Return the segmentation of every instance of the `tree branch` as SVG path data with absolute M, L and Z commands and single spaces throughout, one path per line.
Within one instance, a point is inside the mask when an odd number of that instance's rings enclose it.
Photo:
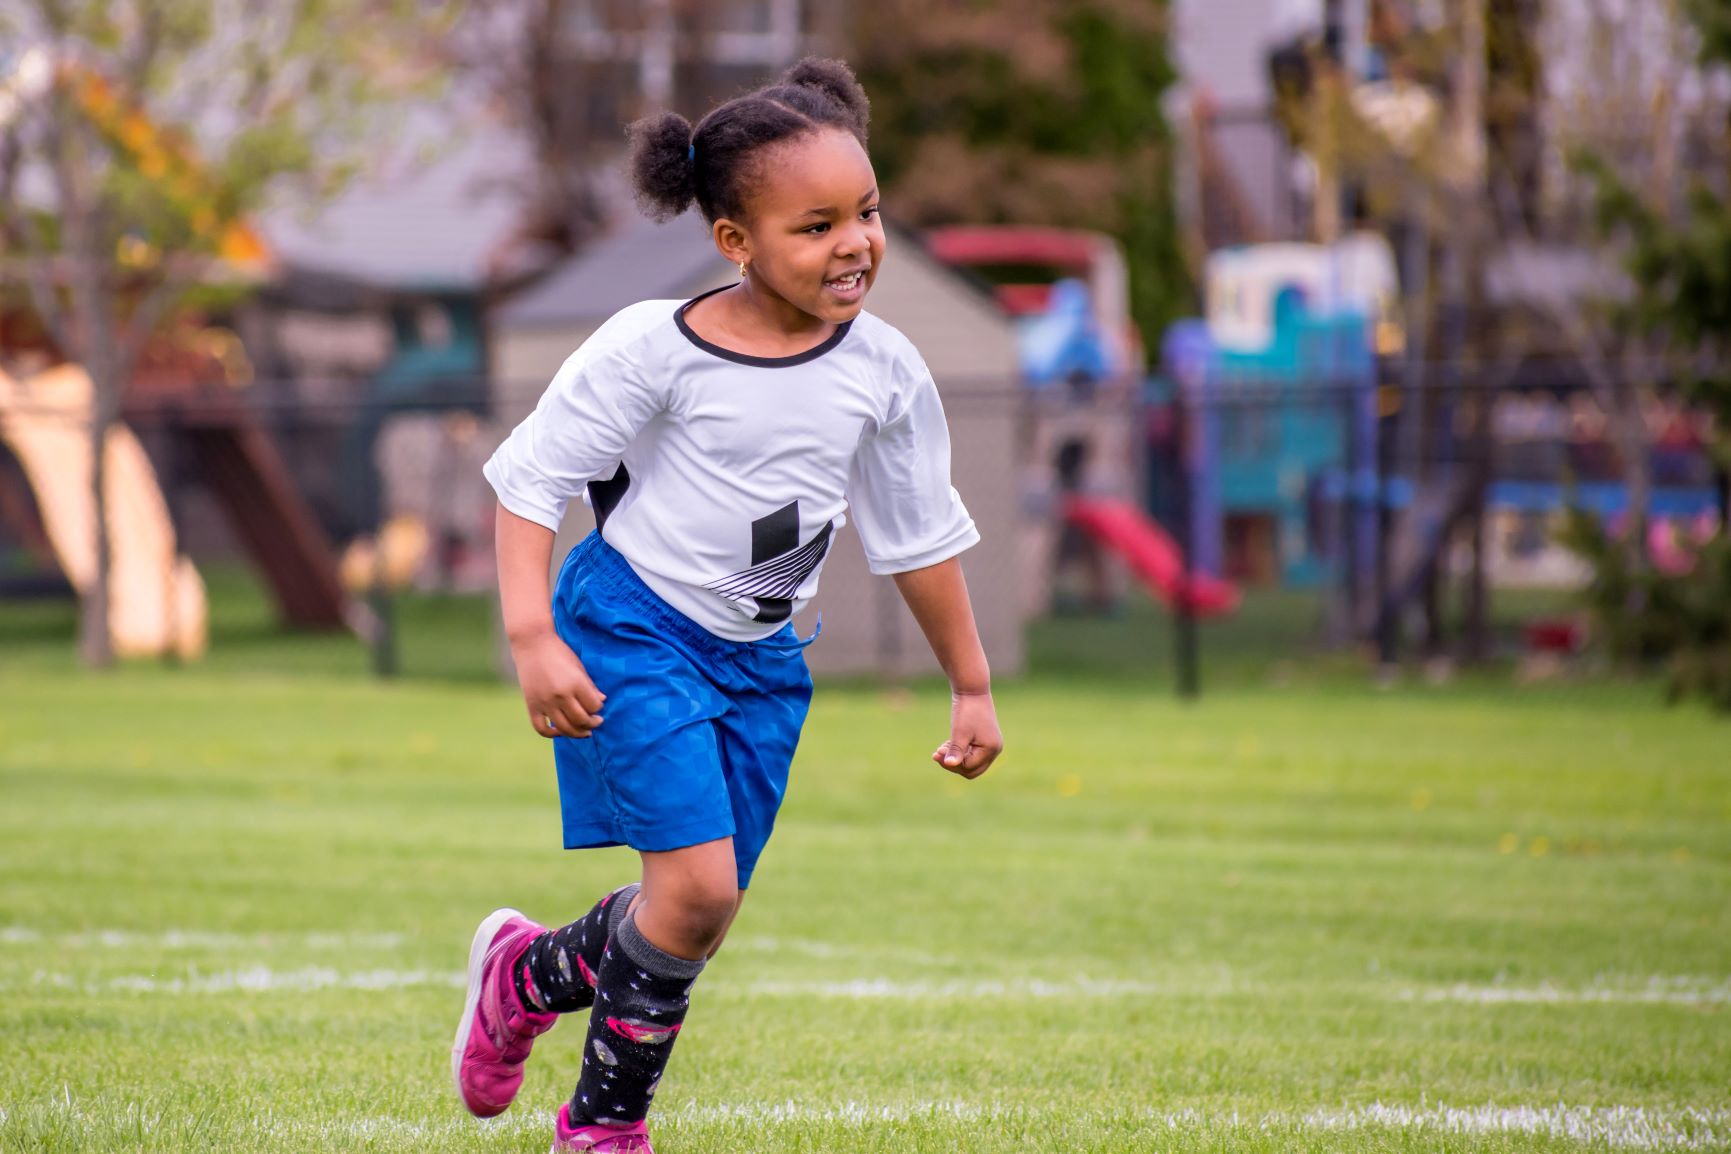
M 0 214 L 0 239 L 4 239 L 6 247 L 22 254 L 16 262 L 24 266 L 22 278 L 39 321 L 51 340 L 63 355 L 71 355 L 67 339 L 69 333 L 65 311 L 55 292 L 49 271 L 52 263 L 47 245 L 28 206 L 22 204 L 17 195 L 17 180 L 23 153 L 16 139 L 9 135 L 6 142 L 11 145 L 0 156 L 0 204 L 6 207 Z M 1 270 L 15 261 L 7 260 L 0 264 Z
M 135 105 L 144 105 L 144 90 L 156 61 L 157 51 L 161 43 L 162 27 L 162 15 L 158 4 L 145 0 L 140 0 L 133 6 L 139 21 L 139 27 L 122 59 L 120 72 L 128 100 Z
M 129 380 L 150 339 L 188 286 L 199 282 L 214 262 L 200 260 L 189 264 L 181 275 L 166 272 L 160 281 L 149 290 L 134 308 L 125 326 L 115 341 L 115 377 L 123 385 Z
M 1614 405 L 1621 386 L 1617 375 L 1606 370 L 1613 358 L 1598 333 L 1585 319 L 1580 304 L 1571 300 L 1556 299 L 1541 291 L 1537 280 L 1526 272 L 1519 261 L 1509 261 L 1508 266 L 1521 282 L 1522 296 L 1562 330 L 1571 345 L 1577 361 L 1601 405 L 1609 409 Z M 1491 200 L 1505 249 L 1520 244 L 1536 252 L 1540 246 L 1525 222 L 1517 204 L 1511 204 L 1510 190 L 1500 182 L 1493 182 Z

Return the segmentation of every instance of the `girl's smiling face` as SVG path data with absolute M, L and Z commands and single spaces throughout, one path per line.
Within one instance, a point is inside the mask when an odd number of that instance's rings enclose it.
M 825 127 L 768 148 L 754 158 L 759 178 L 748 204 L 748 220 L 717 220 L 712 230 L 719 250 L 733 262 L 746 261 L 755 287 L 814 318 L 837 325 L 855 318 L 880 267 L 885 247 L 875 176 L 866 151 L 850 132 Z

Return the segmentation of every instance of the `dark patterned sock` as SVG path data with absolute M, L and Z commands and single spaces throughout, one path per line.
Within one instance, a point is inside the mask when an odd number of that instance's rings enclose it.
M 640 887 L 635 882 L 605 895 L 585 916 L 564 927 L 541 934 L 524 953 L 514 973 L 517 991 L 524 1004 L 547 1012 L 566 1013 L 589 1008 L 594 1000 L 595 975 L 599 968 L 603 950 Z
M 591 1013 L 582 1071 L 569 1112 L 574 1123 L 633 1123 L 644 1119 L 688 1010 L 690 990 L 706 961 L 678 958 L 655 947 L 639 932 L 633 915 L 622 919 L 603 955 L 598 974 L 598 996 Z

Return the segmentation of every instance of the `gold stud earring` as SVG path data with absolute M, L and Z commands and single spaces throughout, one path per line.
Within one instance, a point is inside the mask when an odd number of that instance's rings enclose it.
M 739 273 L 741 278 L 744 279 L 747 275 L 747 265 L 746 261 L 742 260 L 739 263 Z

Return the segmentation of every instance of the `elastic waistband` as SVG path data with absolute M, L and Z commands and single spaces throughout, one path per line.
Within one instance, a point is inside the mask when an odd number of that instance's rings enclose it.
M 753 641 L 739 641 L 721 637 L 707 630 L 664 600 L 639 577 L 626 558 L 610 545 L 596 532 L 592 532 L 573 550 L 575 562 L 588 570 L 590 579 L 599 578 L 608 582 L 611 590 L 642 613 L 647 623 L 695 648 L 711 654 L 728 655 L 764 650 L 802 649 L 813 641 L 821 630 L 821 619 L 811 639 L 800 639 L 790 623 L 769 637 Z

